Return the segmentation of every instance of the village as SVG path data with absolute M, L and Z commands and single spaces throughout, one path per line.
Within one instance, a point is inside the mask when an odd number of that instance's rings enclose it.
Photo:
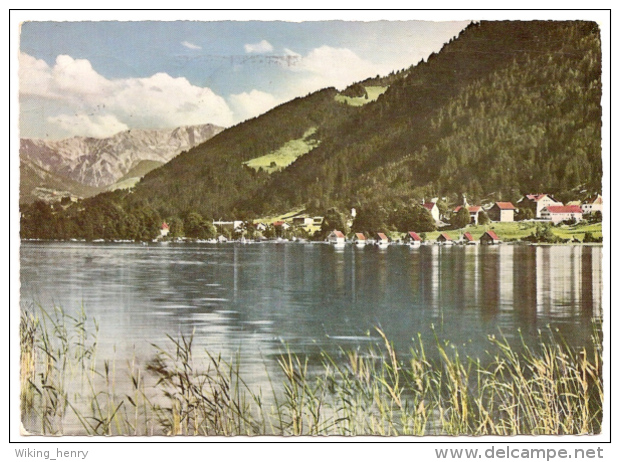
M 419 204 L 436 224 L 436 231 L 430 232 L 410 230 L 403 233 L 395 231 L 359 232 L 352 231 L 357 212 L 355 208 L 351 209 L 345 229 L 325 229 L 325 216 L 308 216 L 301 211 L 270 219 L 250 221 L 238 220 L 227 221 L 212 220 L 217 237 L 193 240 L 198 242 L 213 243 L 238 242 L 244 243 L 267 242 L 285 243 L 290 242 L 324 242 L 339 248 L 349 244 L 361 247 L 372 245 L 384 248 L 390 245 L 407 245 L 413 247 L 424 245 L 492 245 L 504 242 L 583 243 L 601 242 L 602 238 L 593 236 L 599 230 L 602 217 L 603 199 L 598 193 L 583 201 L 574 201 L 564 204 L 549 194 L 526 194 L 516 203 L 500 201 L 484 206 L 468 204 L 463 195 L 463 204 L 441 215 L 437 197 Z M 585 228 L 582 238 L 554 238 L 549 228 L 555 226 L 573 227 L 585 223 L 598 223 L 599 227 L 594 226 L 589 232 Z M 154 241 L 185 241 L 184 237 L 170 237 L 170 224 L 163 222 L 158 236 Z M 532 229 L 537 231 L 524 237 L 514 233 L 514 225 L 521 223 L 520 230 Z M 541 229 L 546 229 L 547 237 L 541 235 Z M 509 235 L 501 236 L 502 229 Z

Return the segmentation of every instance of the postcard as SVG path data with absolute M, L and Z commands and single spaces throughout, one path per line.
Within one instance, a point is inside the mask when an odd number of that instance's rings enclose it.
M 301 21 L 258 16 L 123 20 L 44 19 L 21 12 L 18 55 L 19 149 L 11 159 L 19 164 L 19 234 L 10 244 L 19 247 L 19 309 L 11 314 L 19 319 L 19 417 L 22 437 L 195 437 L 408 437 L 605 436 L 606 315 L 609 201 L 605 115 L 606 24 L 589 15 L 523 17 L 471 12 L 451 16 L 379 14 L 361 19 L 320 18 Z

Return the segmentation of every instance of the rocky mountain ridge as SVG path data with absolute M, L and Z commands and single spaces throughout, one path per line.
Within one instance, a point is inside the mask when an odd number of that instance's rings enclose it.
M 121 132 L 107 138 L 76 137 L 60 140 L 20 139 L 20 158 L 22 163 L 37 167 L 57 177 L 65 178 L 90 187 L 105 188 L 115 183 L 143 161 L 153 161 L 161 164 L 167 162 L 182 152 L 197 146 L 221 132 L 224 128 L 210 124 L 187 126 L 172 129 L 150 130 L 133 129 Z

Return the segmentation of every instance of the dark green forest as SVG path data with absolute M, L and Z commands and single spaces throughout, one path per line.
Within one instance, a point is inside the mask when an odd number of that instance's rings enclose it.
M 501 22 L 482 22 L 471 24 L 429 59 L 383 77 L 374 77 L 353 85 L 342 94 L 357 96 L 364 94 L 364 85 L 390 86 L 376 101 L 356 108 L 334 100 L 338 92 L 332 87 L 290 101 L 258 117 L 234 126 L 146 175 L 131 192 L 108 193 L 68 207 L 47 210 L 57 225 L 52 235 L 70 236 L 101 212 L 125 224 L 122 232 L 138 236 L 145 234 L 153 219 L 183 218 L 194 212 L 207 219 L 249 219 L 303 207 L 313 214 L 323 214 L 332 207 L 343 211 L 356 206 L 370 222 L 378 217 L 400 216 L 424 198 L 443 197 L 456 204 L 464 193 L 472 203 L 517 199 L 525 193 L 546 192 L 566 201 L 583 191 L 600 191 L 602 175 L 601 136 L 601 57 L 599 28 L 594 22 L 511 21 Z M 243 166 L 243 162 L 273 152 L 291 140 L 301 138 L 310 127 L 318 127 L 313 136 L 321 144 L 281 171 L 270 174 Z M 22 237 L 40 237 L 29 220 L 40 221 L 41 204 L 23 207 Z M 95 238 L 106 233 L 93 224 Z M 387 223 L 368 223 L 367 228 Z

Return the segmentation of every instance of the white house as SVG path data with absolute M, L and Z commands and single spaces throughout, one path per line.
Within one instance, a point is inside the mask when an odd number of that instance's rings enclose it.
M 383 233 L 377 233 L 375 241 L 377 245 L 382 246 L 387 246 L 389 243 L 389 238 Z
M 422 238 L 415 232 L 411 231 L 409 232 L 408 232 L 404 239 L 406 243 L 410 245 L 411 246 L 418 246 L 422 243 Z
M 535 218 L 542 218 L 542 211 L 545 207 L 552 206 L 562 206 L 563 203 L 554 199 L 553 197 L 548 194 L 527 194 L 516 203 L 521 207 L 526 208 L 530 208 L 534 214 Z
M 293 225 L 299 227 L 308 227 L 313 225 L 313 218 L 311 217 L 294 217 L 293 220 Z
M 169 230 L 169 225 L 164 221 L 160 230 L 160 235 L 161 237 L 165 237 L 169 234 L 170 228 Z
M 602 196 L 597 194 L 584 202 L 581 207 L 584 214 L 593 213 L 599 210 L 602 214 L 603 206 L 603 201 Z
M 573 205 L 569 205 L 565 206 L 550 206 L 545 208 L 541 213 L 541 219 L 549 220 L 556 224 L 566 220 L 570 220 L 573 219 L 577 221 L 581 221 L 583 217 L 583 212 L 581 207 Z
M 328 235 L 328 242 L 331 244 L 338 246 L 344 246 L 345 244 L 345 236 L 341 231 L 335 230 Z
M 240 220 L 230 221 L 215 221 L 214 219 L 213 224 L 216 229 L 221 232 L 225 229 L 232 231 L 236 230 L 242 227 L 244 222 Z
M 497 202 L 489 209 L 488 214 L 489 218 L 493 221 L 502 222 L 513 222 L 515 209 L 514 205 L 510 202 Z
M 354 238 L 353 241 L 357 246 L 363 246 L 367 244 L 367 240 L 365 235 L 362 233 L 356 233 Z
M 436 222 L 440 222 L 440 213 L 438 208 L 436 202 L 423 202 L 422 206 L 428 210 L 431 214 L 433 218 Z

